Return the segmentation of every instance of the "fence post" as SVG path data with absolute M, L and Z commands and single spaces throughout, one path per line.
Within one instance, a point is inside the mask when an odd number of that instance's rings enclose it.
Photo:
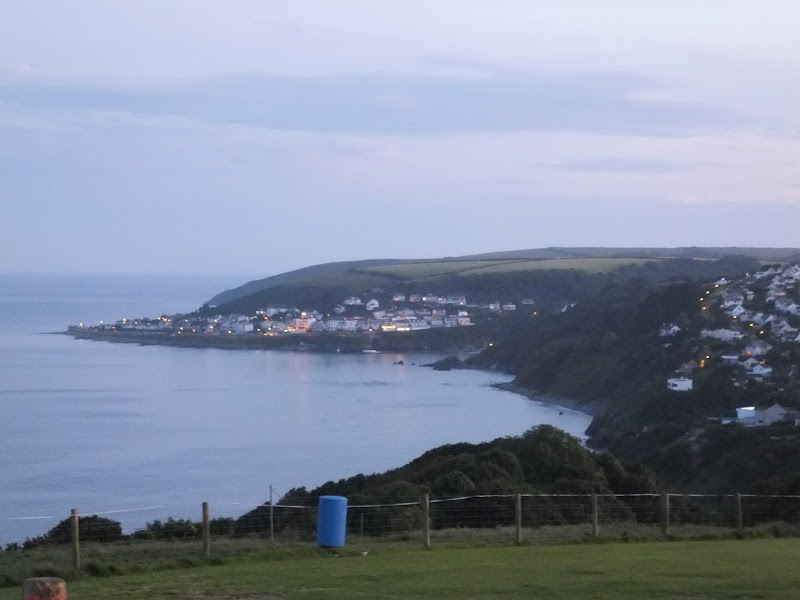
M 661 496 L 662 514 L 662 532 L 664 536 L 669 536 L 670 530 L 670 494 L 667 492 L 663 492 Z
M 269 512 L 269 520 L 270 542 L 274 541 L 274 512 L 273 491 L 273 487 L 271 484 L 269 490 L 270 491 Z
M 211 548 L 210 533 L 209 502 L 202 502 L 202 533 L 204 554 L 206 558 L 210 558 Z
M 599 537 L 599 517 L 598 496 L 595 492 L 592 495 L 592 533 L 595 538 Z
M 363 538 L 364 534 L 364 513 L 362 508 L 362 512 L 360 514 L 360 534 Z
M 430 508 L 429 495 L 426 493 L 422 495 L 421 501 L 423 516 L 423 542 L 425 548 L 430 548 L 431 544 L 430 537 Z
M 735 523 L 737 531 L 743 531 L 743 515 L 742 498 L 741 493 L 737 492 L 735 496 L 735 509 L 736 513 L 735 518 Z
M 79 518 L 77 509 L 72 508 L 70 517 L 71 529 L 71 537 L 73 556 L 73 565 L 76 570 L 80 570 L 81 565 L 80 550 L 79 527 Z
M 515 505 L 515 541 L 518 546 L 522 543 L 522 511 L 521 494 L 517 493 L 514 497 Z

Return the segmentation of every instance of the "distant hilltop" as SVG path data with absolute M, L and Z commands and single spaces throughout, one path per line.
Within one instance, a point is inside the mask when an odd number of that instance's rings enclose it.
M 326 263 L 307 267 L 251 282 L 216 295 L 206 303 L 210 306 L 221 306 L 273 288 L 314 288 L 318 290 L 350 290 L 392 287 L 405 282 L 431 282 L 445 278 L 521 273 L 537 271 L 570 269 L 588 273 L 602 273 L 628 266 L 671 259 L 716 260 L 729 256 L 744 256 L 764 262 L 788 262 L 800 260 L 800 248 L 691 247 L 666 248 L 549 247 L 549 248 L 517 250 L 451 257 L 424 259 L 377 259 Z

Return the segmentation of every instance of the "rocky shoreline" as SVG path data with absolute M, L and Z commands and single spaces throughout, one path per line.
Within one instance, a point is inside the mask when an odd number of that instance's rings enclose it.
M 581 401 L 564 397 L 555 397 L 525 388 L 512 382 L 498 383 L 491 384 L 494 388 L 522 395 L 532 400 L 557 407 L 580 412 L 592 417 L 594 419 L 601 415 L 604 411 L 604 407 L 603 403 L 598 401 L 588 402 Z

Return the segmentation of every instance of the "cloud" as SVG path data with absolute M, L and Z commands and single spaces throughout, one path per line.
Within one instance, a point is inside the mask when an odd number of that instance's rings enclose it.
M 3 243 L 18 268 L 49 270 L 47 261 L 81 264 L 83 270 L 145 270 L 164 256 L 222 271 L 234 259 L 239 270 L 264 271 L 264 255 L 295 261 L 275 268 L 378 254 L 423 256 L 541 245 L 796 244 L 800 205 L 800 127 L 795 18 L 800 3 L 715 0 L 690 7 L 619 0 L 597 3 L 569 0 L 556 4 L 509 0 L 504 5 L 468 0 L 410 5 L 402 1 L 293 2 L 280 4 L 144 0 L 110 10 L 99 0 L 54 2 L 45 15 L 31 3 L 8 0 L 0 26 L 0 137 L 0 178 L 3 182 Z
M 159 116 L 178 116 L 206 122 L 235 123 L 278 129 L 369 134 L 431 135 L 473 131 L 553 130 L 572 129 L 589 131 L 682 134 L 690 130 L 722 128 L 733 125 L 763 125 L 765 120 L 721 109 L 684 103 L 644 102 L 636 98 L 637 93 L 660 88 L 658 81 L 619 73 L 554 74 L 550 73 L 497 71 L 481 78 L 445 77 L 233 77 L 132 87 L 113 87 L 21 81 L 2 86 L 4 103 L 36 110 L 97 110 Z

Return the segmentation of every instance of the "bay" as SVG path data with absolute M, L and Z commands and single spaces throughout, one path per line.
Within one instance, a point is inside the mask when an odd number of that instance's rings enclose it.
M 214 516 L 236 516 L 266 500 L 270 484 L 278 497 L 294 486 L 314 487 L 328 480 L 397 467 L 429 449 L 445 443 L 487 441 L 504 435 L 516 435 L 537 424 L 550 423 L 580 437 L 591 417 L 489 387 L 512 378 L 501 374 L 473 371 L 437 372 L 419 365 L 442 357 L 435 354 L 328 355 L 304 353 L 176 348 L 95 342 L 48 334 L 78 322 L 90 323 L 192 310 L 221 290 L 246 281 L 243 276 L 93 276 L 2 275 L 0 284 L 0 544 L 44 533 L 76 507 L 81 514 L 103 513 L 122 522 L 125 532 L 166 516 L 199 519 L 201 501 L 209 501 Z

